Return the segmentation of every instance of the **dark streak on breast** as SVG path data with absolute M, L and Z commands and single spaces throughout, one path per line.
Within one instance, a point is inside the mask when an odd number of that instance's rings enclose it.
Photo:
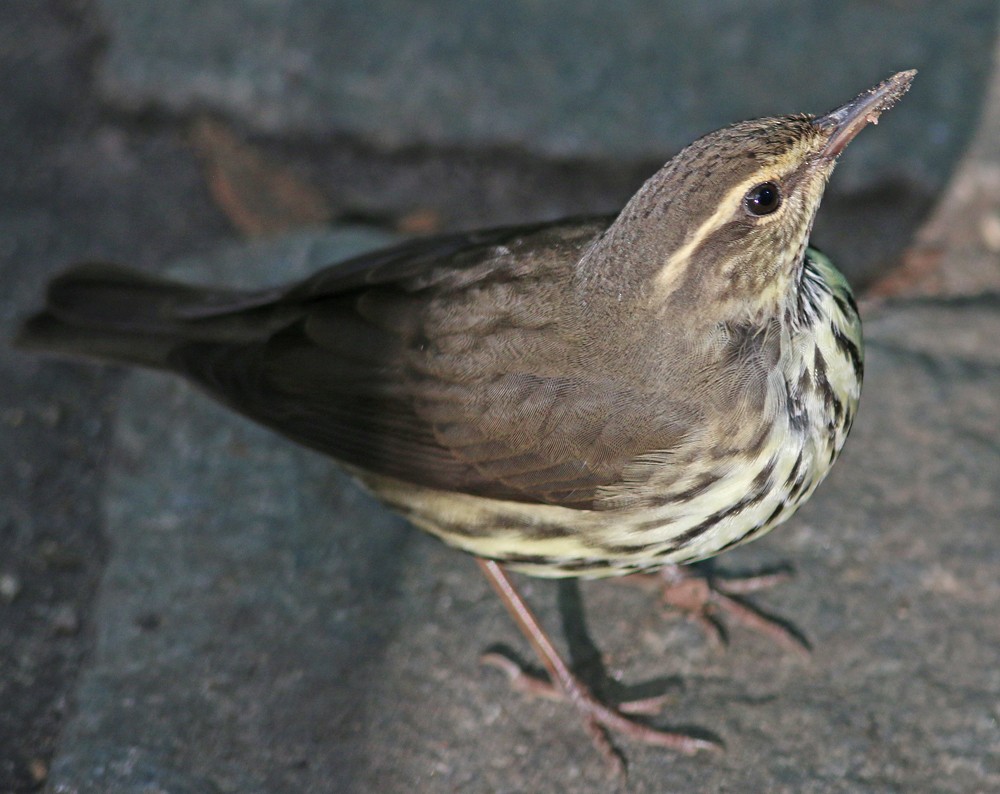
M 817 346 L 814 351 L 814 359 L 813 378 L 816 387 L 823 399 L 825 405 L 828 410 L 832 408 L 833 402 L 836 398 L 835 394 L 827 377 L 827 367 L 825 358 Z
M 786 479 L 785 487 L 790 487 L 798 475 L 803 461 L 803 455 L 801 449 Z
M 682 549 L 723 520 L 763 501 L 773 491 L 773 485 L 770 478 L 776 462 L 772 460 L 755 478 L 753 490 L 733 505 L 710 515 L 693 527 L 675 537 L 666 551 L 674 551 Z
M 863 377 L 863 363 L 860 351 L 853 341 L 843 334 L 837 326 L 833 324 L 832 329 L 834 339 L 837 346 L 851 362 L 856 378 L 860 381 Z
M 721 479 L 721 475 L 709 472 L 701 475 L 691 486 L 683 491 L 659 497 L 655 497 L 648 500 L 648 504 L 652 507 L 658 507 L 688 501 L 704 493 L 713 485 Z

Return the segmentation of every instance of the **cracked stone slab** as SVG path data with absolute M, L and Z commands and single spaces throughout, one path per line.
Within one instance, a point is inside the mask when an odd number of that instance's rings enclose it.
M 91 792 L 470 791 L 606 792 L 605 772 L 573 715 L 562 704 L 524 700 L 493 669 L 479 667 L 479 653 L 499 641 L 528 659 L 531 653 L 467 557 L 410 528 L 360 491 L 328 461 L 245 421 L 168 376 L 136 372 L 123 387 L 103 508 L 111 552 L 95 613 L 96 649 L 75 695 L 76 708 L 53 764 L 48 790 L 62 794 Z M 582 618 L 611 680 L 612 695 L 668 693 L 671 701 L 657 724 L 709 728 L 728 745 L 724 757 L 681 758 L 655 749 L 624 745 L 630 765 L 629 791 L 749 790 L 781 792 L 961 792 L 1000 789 L 1000 626 L 997 622 L 1000 506 L 1000 367 L 991 349 L 999 310 L 988 301 L 922 302 L 890 306 L 869 322 L 868 374 L 858 421 L 841 463 L 795 519 L 762 540 L 720 557 L 719 567 L 738 572 L 789 561 L 797 577 L 755 601 L 803 629 L 816 651 L 806 664 L 737 629 L 728 652 L 719 653 L 691 626 L 664 615 L 648 594 L 610 582 L 562 584 L 519 578 L 542 620 L 583 664 L 595 662 L 577 626 Z M 306 234 L 180 263 L 173 272 L 234 285 L 282 281 L 378 239 Z

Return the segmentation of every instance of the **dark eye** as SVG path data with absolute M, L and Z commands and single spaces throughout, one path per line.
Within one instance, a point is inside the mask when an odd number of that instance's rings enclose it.
M 768 215 L 778 209 L 781 203 L 781 196 L 779 186 L 773 182 L 764 182 L 750 189 L 744 198 L 744 206 L 749 213 L 756 216 Z

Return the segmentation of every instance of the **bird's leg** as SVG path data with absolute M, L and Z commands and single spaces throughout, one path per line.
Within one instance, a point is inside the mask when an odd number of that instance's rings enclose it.
M 612 767 L 620 773 L 624 771 L 622 759 L 609 740 L 606 731 L 615 731 L 635 740 L 672 749 L 687 754 L 707 749 L 718 750 L 719 746 L 714 742 L 685 735 L 659 730 L 629 719 L 621 712 L 598 701 L 583 682 L 571 671 L 501 566 L 493 561 L 476 558 L 478 565 L 525 636 L 531 644 L 563 697 L 571 702 L 582 715 L 585 729 L 595 747 Z M 524 688 L 552 696 L 552 687 L 546 688 L 542 681 Z
M 809 647 L 803 638 L 777 620 L 767 615 L 739 597 L 764 590 L 788 580 L 790 574 L 783 572 L 743 577 L 715 576 L 687 566 L 669 564 L 652 575 L 638 575 L 624 578 L 629 581 L 648 582 L 654 577 L 664 603 L 678 610 L 701 627 L 713 642 L 720 645 L 725 644 L 725 635 L 720 620 L 721 613 L 738 623 L 764 635 L 780 645 L 804 658 L 810 657 Z

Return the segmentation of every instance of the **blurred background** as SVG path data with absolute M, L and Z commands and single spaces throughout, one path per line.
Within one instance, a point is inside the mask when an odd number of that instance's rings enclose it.
M 1000 466 L 995 339 L 1000 327 L 1000 102 L 996 2 L 656 2 L 652 0 L 358 1 L 342 0 L 3 0 L 0 15 L 0 318 L 7 339 L 57 271 L 79 259 L 107 259 L 234 284 L 275 283 L 401 236 L 615 211 L 667 159 L 694 138 L 733 121 L 767 115 L 826 112 L 898 70 L 919 69 L 911 94 L 849 148 L 832 181 L 812 239 L 849 276 L 867 307 L 886 380 L 849 446 L 856 473 L 834 476 L 796 536 L 790 528 L 735 556 L 743 566 L 791 559 L 804 576 L 768 606 L 822 639 L 824 661 L 808 672 L 747 638 L 722 658 L 684 625 L 662 620 L 653 604 L 626 593 L 586 590 L 593 632 L 632 682 L 676 674 L 687 682 L 671 720 L 717 729 L 737 745 L 724 762 L 683 761 L 628 747 L 638 790 L 984 790 L 1000 788 L 999 628 L 967 617 L 970 602 L 995 594 Z M 574 720 L 553 705 L 542 716 L 476 667 L 477 654 L 496 637 L 520 646 L 470 565 L 381 511 L 321 460 L 240 423 L 165 379 L 45 361 L 0 349 L 0 791 L 164 791 L 531 790 L 604 791 L 601 772 Z M 553 627 L 580 606 L 566 591 L 539 584 L 540 610 Z M 927 683 L 899 717 L 901 679 Z M 883 624 L 887 591 L 912 623 Z M 775 711 L 732 716 L 732 701 Z M 888 676 L 899 657 L 915 665 Z M 927 662 L 929 646 L 949 654 Z

